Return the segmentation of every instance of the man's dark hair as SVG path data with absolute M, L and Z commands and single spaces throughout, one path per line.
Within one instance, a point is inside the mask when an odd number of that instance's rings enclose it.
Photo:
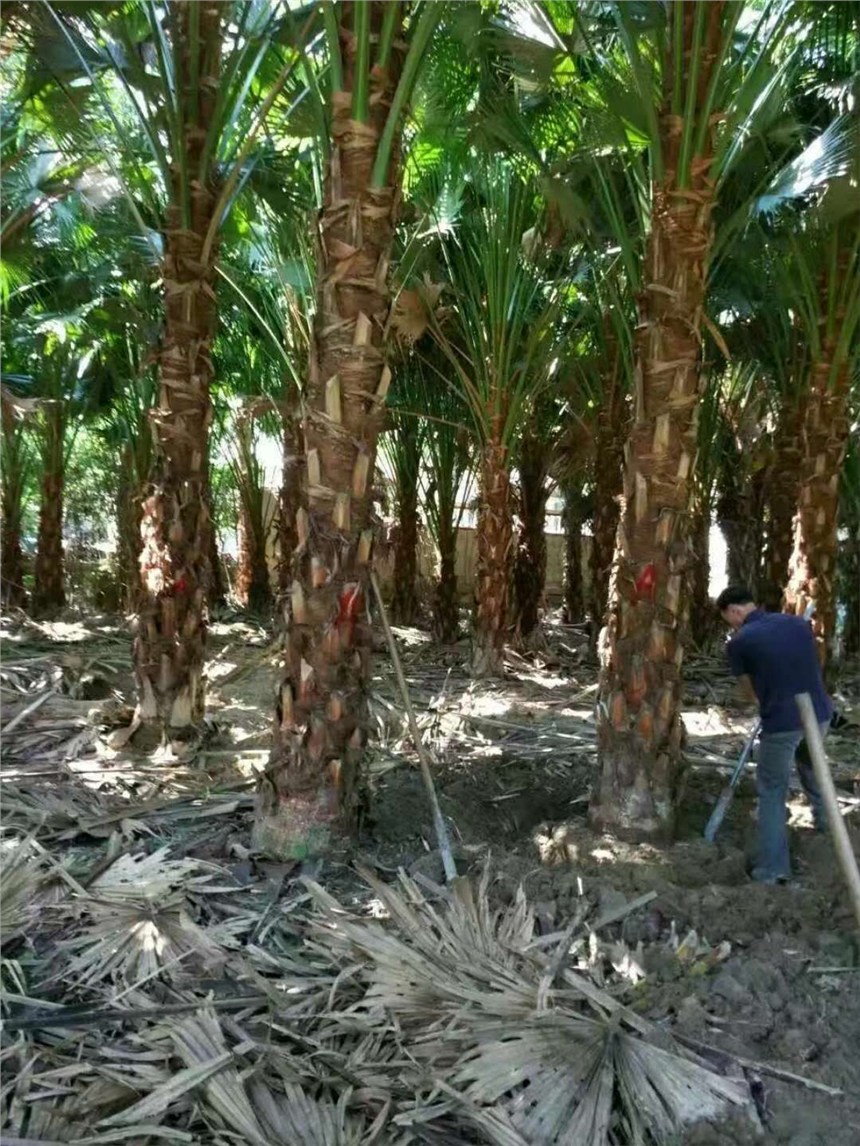
M 755 600 L 751 592 L 744 586 L 736 585 L 727 587 L 717 598 L 715 603 L 717 609 L 720 613 L 724 612 L 727 608 L 733 605 L 740 605 L 755 604 Z

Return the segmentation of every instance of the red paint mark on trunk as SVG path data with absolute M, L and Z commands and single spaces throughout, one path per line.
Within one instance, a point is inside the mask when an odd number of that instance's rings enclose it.
M 657 581 L 656 568 L 652 562 L 646 565 L 637 578 L 634 584 L 635 593 L 638 600 L 644 598 L 653 599 Z
M 339 624 L 346 622 L 352 623 L 356 621 L 363 599 L 359 583 L 347 583 L 344 588 L 339 598 L 339 611 L 337 620 Z

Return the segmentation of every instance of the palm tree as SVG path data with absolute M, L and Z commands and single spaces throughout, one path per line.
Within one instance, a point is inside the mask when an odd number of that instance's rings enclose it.
M 753 287 L 754 295 L 745 299 L 749 317 L 743 323 L 740 353 L 758 370 L 758 385 L 763 384 L 768 401 L 767 433 L 758 439 L 763 455 L 760 485 L 765 499 L 765 534 L 758 597 L 768 609 L 776 611 L 782 607 L 787 572 L 792 546 L 792 523 L 798 499 L 802 417 L 806 402 L 810 350 L 799 323 L 784 269 L 789 257 L 782 243 L 771 240 L 760 244 L 761 257 L 749 257 L 749 238 L 747 242 L 747 271 L 761 272 L 761 281 Z M 737 520 L 745 514 L 740 507 L 735 514 Z
M 0 546 L 0 598 L 5 608 L 23 608 L 28 600 L 24 584 L 24 565 L 22 545 L 22 521 L 24 505 L 24 493 L 33 460 L 31 447 L 25 430 L 24 416 L 26 409 L 16 395 L 4 385 L 0 397 L 0 411 L 2 415 L 2 516 Z
M 717 398 L 715 413 L 717 424 L 711 442 L 702 443 L 702 455 L 698 469 L 702 470 L 705 459 L 717 461 L 713 478 L 717 493 L 715 509 L 717 518 L 727 544 L 727 574 L 729 583 L 748 586 L 757 599 L 761 578 L 764 531 L 764 502 L 765 484 L 763 410 L 767 396 L 755 365 L 726 370 L 720 383 L 711 383 Z
M 41 472 L 40 485 L 39 518 L 32 601 L 32 613 L 38 617 L 52 617 L 62 610 L 66 603 L 65 590 L 63 532 L 63 502 L 66 453 L 66 413 L 64 400 L 60 398 L 40 399 L 39 422 L 40 455 L 39 466 Z
M 31 609 L 36 617 L 53 618 L 66 604 L 63 536 L 65 481 L 69 459 L 85 417 L 96 407 L 103 389 L 104 378 L 99 357 L 99 340 L 97 328 L 88 324 L 86 308 L 69 315 L 35 313 L 17 323 L 18 345 L 12 351 L 20 354 L 31 374 L 14 377 L 6 374 L 6 380 L 27 389 L 27 403 L 32 410 L 39 470 L 39 511 Z
M 134 654 L 141 720 L 175 736 L 187 735 L 202 720 L 204 697 L 202 674 L 205 634 L 208 508 L 206 496 L 212 365 L 211 348 L 216 323 L 213 234 L 218 221 L 218 190 L 212 158 L 223 51 L 224 4 L 218 1 L 197 6 L 185 0 L 174 0 L 167 21 L 175 63 L 166 111 L 176 126 L 170 142 L 174 153 L 167 158 L 168 205 L 165 218 L 163 270 L 165 319 L 159 362 L 159 399 L 153 424 L 154 463 L 149 487 L 143 500 L 141 565 L 142 593 Z
M 516 495 L 519 530 L 513 564 L 513 607 L 515 628 L 519 639 L 529 641 L 538 630 L 545 586 L 547 565 L 546 516 L 547 503 L 551 492 L 550 479 L 553 451 L 553 439 L 556 435 L 559 411 L 545 396 L 533 405 L 528 415 L 526 427 L 520 435 L 514 454 L 518 476 Z
M 304 466 L 301 415 L 307 371 L 313 305 L 314 255 L 307 234 L 307 217 L 314 199 L 315 166 L 313 153 L 297 152 L 264 171 L 253 171 L 248 182 L 256 194 L 252 200 L 243 203 L 243 232 L 226 236 L 218 272 L 232 300 L 217 348 L 222 389 L 231 395 L 266 395 L 259 407 L 270 422 L 277 415 L 281 425 L 268 428 L 281 437 L 283 449 L 282 478 L 274 527 L 277 537 L 277 600 L 286 601 L 293 578 L 293 556 L 297 545 L 296 516 L 303 506 Z M 249 463 L 235 471 L 237 476 L 252 473 Z
M 252 612 L 264 615 L 272 612 L 273 596 L 267 556 L 269 539 L 274 529 L 274 505 L 266 499 L 266 475 L 258 457 L 258 419 L 270 405 L 266 400 L 247 399 L 239 403 L 233 422 L 233 446 L 229 463 L 238 497 L 238 550 L 235 589 L 236 598 Z
M 447 382 L 446 359 L 432 343 L 423 347 L 416 359 L 416 373 L 420 386 L 420 408 L 426 415 L 424 430 L 427 466 L 422 476 L 421 499 L 428 529 L 439 554 L 439 576 L 432 599 L 432 626 L 435 638 L 443 643 L 454 643 L 460 636 L 460 608 L 457 571 L 457 540 L 463 515 L 471 496 L 473 469 L 473 438 L 469 428 L 469 411 L 462 393 Z
M 69 201 L 70 231 L 79 225 L 76 184 L 84 168 L 80 160 L 64 156 L 32 127 L 24 128 L 23 102 L 17 95 L 5 101 L 2 116 L 3 183 L 0 288 L 12 334 L 4 339 L 4 365 L 10 389 L 4 387 L 2 405 L 3 473 L 3 601 L 16 607 L 25 604 L 21 528 L 23 490 L 31 455 L 21 416 L 28 408 L 34 415 L 42 473 L 36 579 L 33 604 L 37 614 L 51 615 L 63 606 L 65 600 L 62 537 L 62 498 L 66 391 L 60 357 L 69 358 L 64 318 L 56 319 L 62 332 L 59 341 L 48 332 L 39 333 L 38 319 L 53 308 L 62 309 L 63 274 L 45 232 L 55 205 Z M 37 341 L 52 352 L 41 364 L 35 351 Z M 15 395 L 16 382 L 24 386 L 25 393 Z M 30 371 L 40 371 L 36 379 Z
M 361 802 L 358 767 L 365 739 L 365 692 L 369 670 L 370 636 L 366 620 L 369 563 L 372 545 L 370 483 L 390 379 L 385 336 L 390 312 L 392 283 L 390 265 L 396 215 L 402 121 L 427 47 L 446 6 L 440 3 L 387 4 L 374 1 L 323 5 L 327 67 L 317 71 L 315 59 L 305 57 L 309 96 L 317 111 L 325 159 L 325 178 L 318 228 L 314 327 L 304 419 L 307 507 L 298 509 L 285 674 L 278 695 L 272 753 L 259 793 L 254 839 L 265 851 L 282 855 L 323 843 L 339 810 L 353 819 Z
M 564 504 L 562 519 L 565 537 L 564 590 L 563 618 L 566 624 L 577 624 L 584 619 L 586 611 L 586 596 L 582 545 L 583 527 L 588 519 L 590 496 L 585 492 L 583 474 L 579 478 L 573 477 L 563 482 L 561 488 Z
M 860 127 L 845 94 L 856 77 L 860 8 L 857 4 L 798 4 L 801 22 L 791 106 L 799 124 L 798 136 L 805 147 L 779 170 L 756 203 L 759 213 L 767 217 L 771 254 L 781 249 L 783 257 L 773 262 L 778 293 L 786 300 L 794 336 L 801 344 L 802 381 L 789 392 L 800 397 L 783 411 L 779 445 L 784 447 L 790 434 L 801 446 L 790 467 L 798 480 L 792 551 L 788 563 L 784 608 L 800 613 L 815 603 L 814 625 L 823 661 L 832 653 L 836 618 L 835 581 L 836 572 L 839 478 L 848 443 L 850 386 L 857 355 L 856 342 L 860 316 L 860 221 L 856 190 L 860 164 Z
M 101 148 L 142 236 L 161 265 L 164 325 L 158 358 L 159 394 L 153 424 L 153 468 L 142 506 L 141 598 L 134 652 L 139 718 L 161 738 L 191 736 L 202 718 L 206 601 L 215 567 L 210 512 L 208 435 L 211 418 L 212 343 L 217 318 L 215 281 L 220 231 L 253 168 L 256 139 L 302 57 L 294 48 L 273 52 L 275 33 L 289 32 L 289 14 L 282 10 L 216 0 L 202 4 L 187 0 L 160 1 L 137 8 L 87 7 L 77 16 L 47 5 L 54 33 L 46 58 L 49 69 L 62 58 L 61 92 L 68 94 L 69 68 L 88 80 L 102 120 L 87 115 L 66 128 L 84 146 Z M 98 127 L 112 133 L 115 151 L 105 151 Z
M 849 397 L 856 354 L 855 339 L 860 323 L 860 213 L 853 211 L 840 219 L 823 241 L 818 240 L 812 264 L 795 261 L 792 268 L 807 274 L 803 319 L 812 365 L 801 428 L 802 450 L 798 472 L 800 494 L 794 521 L 794 538 L 785 596 L 785 608 L 802 614 L 811 604 L 815 604 L 814 626 L 823 662 L 832 654 L 836 622 L 836 579 L 839 482 L 848 442 L 850 422 Z M 806 234 L 795 234 L 795 248 L 799 251 Z
M 421 396 L 420 370 L 415 361 L 405 357 L 397 362 L 394 382 L 389 397 L 390 414 L 389 427 L 381 441 L 381 448 L 394 481 L 395 497 L 395 519 L 393 543 L 394 557 L 393 590 L 391 604 L 392 619 L 396 624 L 413 625 L 418 615 L 417 583 L 419 530 L 419 493 L 426 424 L 418 415 Z
M 480 449 L 477 467 L 479 500 L 472 670 L 477 677 L 499 673 L 508 626 L 514 539 L 511 473 L 515 443 L 535 403 L 550 384 L 560 366 L 562 331 L 557 319 L 563 299 L 559 282 L 546 276 L 546 251 L 534 227 L 535 187 L 519 178 L 508 164 L 491 159 L 460 193 L 461 209 L 456 230 L 441 237 L 441 257 L 454 299 L 449 315 L 442 320 L 434 313 L 429 327 L 446 357 L 469 412 Z
M 748 112 L 751 90 L 767 91 L 770 82 L 759 74 L 775 35 L 769 10 L 738 51 L 735 38 L 743 5 L 730 2 L 702 4 L 678 0 L 646 15 L 655 54 L 645 54 L 639 9 L 617 6 L 616 17 L 631 81 L 642 102 L 651 165 L 650 226 L 641 277 L 636 352 L 636 393 L 633 425 L 626 452 L 623 508 L 611 585 L 607 638 L 603 647 L 598 733 L 601 774 L 592 802 L 592 816 L 597 824 L 639 837 L 671 834 L 681 772 L 680 673 L 688 622 L 689 516 L 695 455 L 703 311 L 714 238 L 713 213 L 717 192 L 740 148 L 735 132 Z M 658 61 L 659 73 L 650 67 L 649 58 Z

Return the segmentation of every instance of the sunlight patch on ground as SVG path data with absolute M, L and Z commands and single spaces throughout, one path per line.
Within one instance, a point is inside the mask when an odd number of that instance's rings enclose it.
M 747 736 L 751 730 L 752 717 L 734 717 L 715 707 L 710 707 L 705 710 L 682 713 L 682 719 L 688 736 L 692 739 L 700 738 L 705 739 L 721 736 Z
M 527 682 L 537 685 L 543 689 L 552 690 L 563 688 L 570 689 L 570 677 L 554 676 L 549 674 L 545 674 L 538 670 L 534 672 L 523 672 L 515 674 L 517 679 L 522 682 Z
M 511 708 L 510 701 L 498 695 L 489 694 L 483 695 L 473 695 L 464 700 L 463 711 L 476 716 L 491 716 L 502 717 L 509 713 Z
M 227 711 L 232 712 L 246 712 L 260 715 L 260 709 L 259 705 L 252 703 L 244 703 L 236 699 L 230 698 L 219 698 L 213 697 L 207 699 L 207 707 L 211 710 L 218 710 L 221 714 Z
M 402 626 L 392 626 L 392 631 L 396 638 L 399 645 L 407 647 L 417 647 L 432 644 L 432 639 L 430 633 L 421 630 L 414 627 Z
M 113 629 L 104 628 L 78 621 L 73 622 L 55 621 L 42 621 L 35 626 L 47 637 L 60 643 L 70 643 L 83 642 L 92 640 L 93 632 L 109 632 L 113 633 Z M 10 634 L 4 633 L 4 645 L 27 644 L 33 641 L 32 635 L 25 630 L 18 634 Z

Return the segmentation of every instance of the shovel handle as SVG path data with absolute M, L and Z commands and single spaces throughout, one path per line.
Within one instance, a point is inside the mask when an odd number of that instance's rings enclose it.
M 812 701 L 808 693 L 797 694 L 796 699 L 803 724 L 806 742 L 826 812 L 828 828 L 832 838 L 838 861 L 845 879 L 857 922 L 860 928 L 860 871 L 839 806 L 835 788 L 826 755 L 819 725 Z

